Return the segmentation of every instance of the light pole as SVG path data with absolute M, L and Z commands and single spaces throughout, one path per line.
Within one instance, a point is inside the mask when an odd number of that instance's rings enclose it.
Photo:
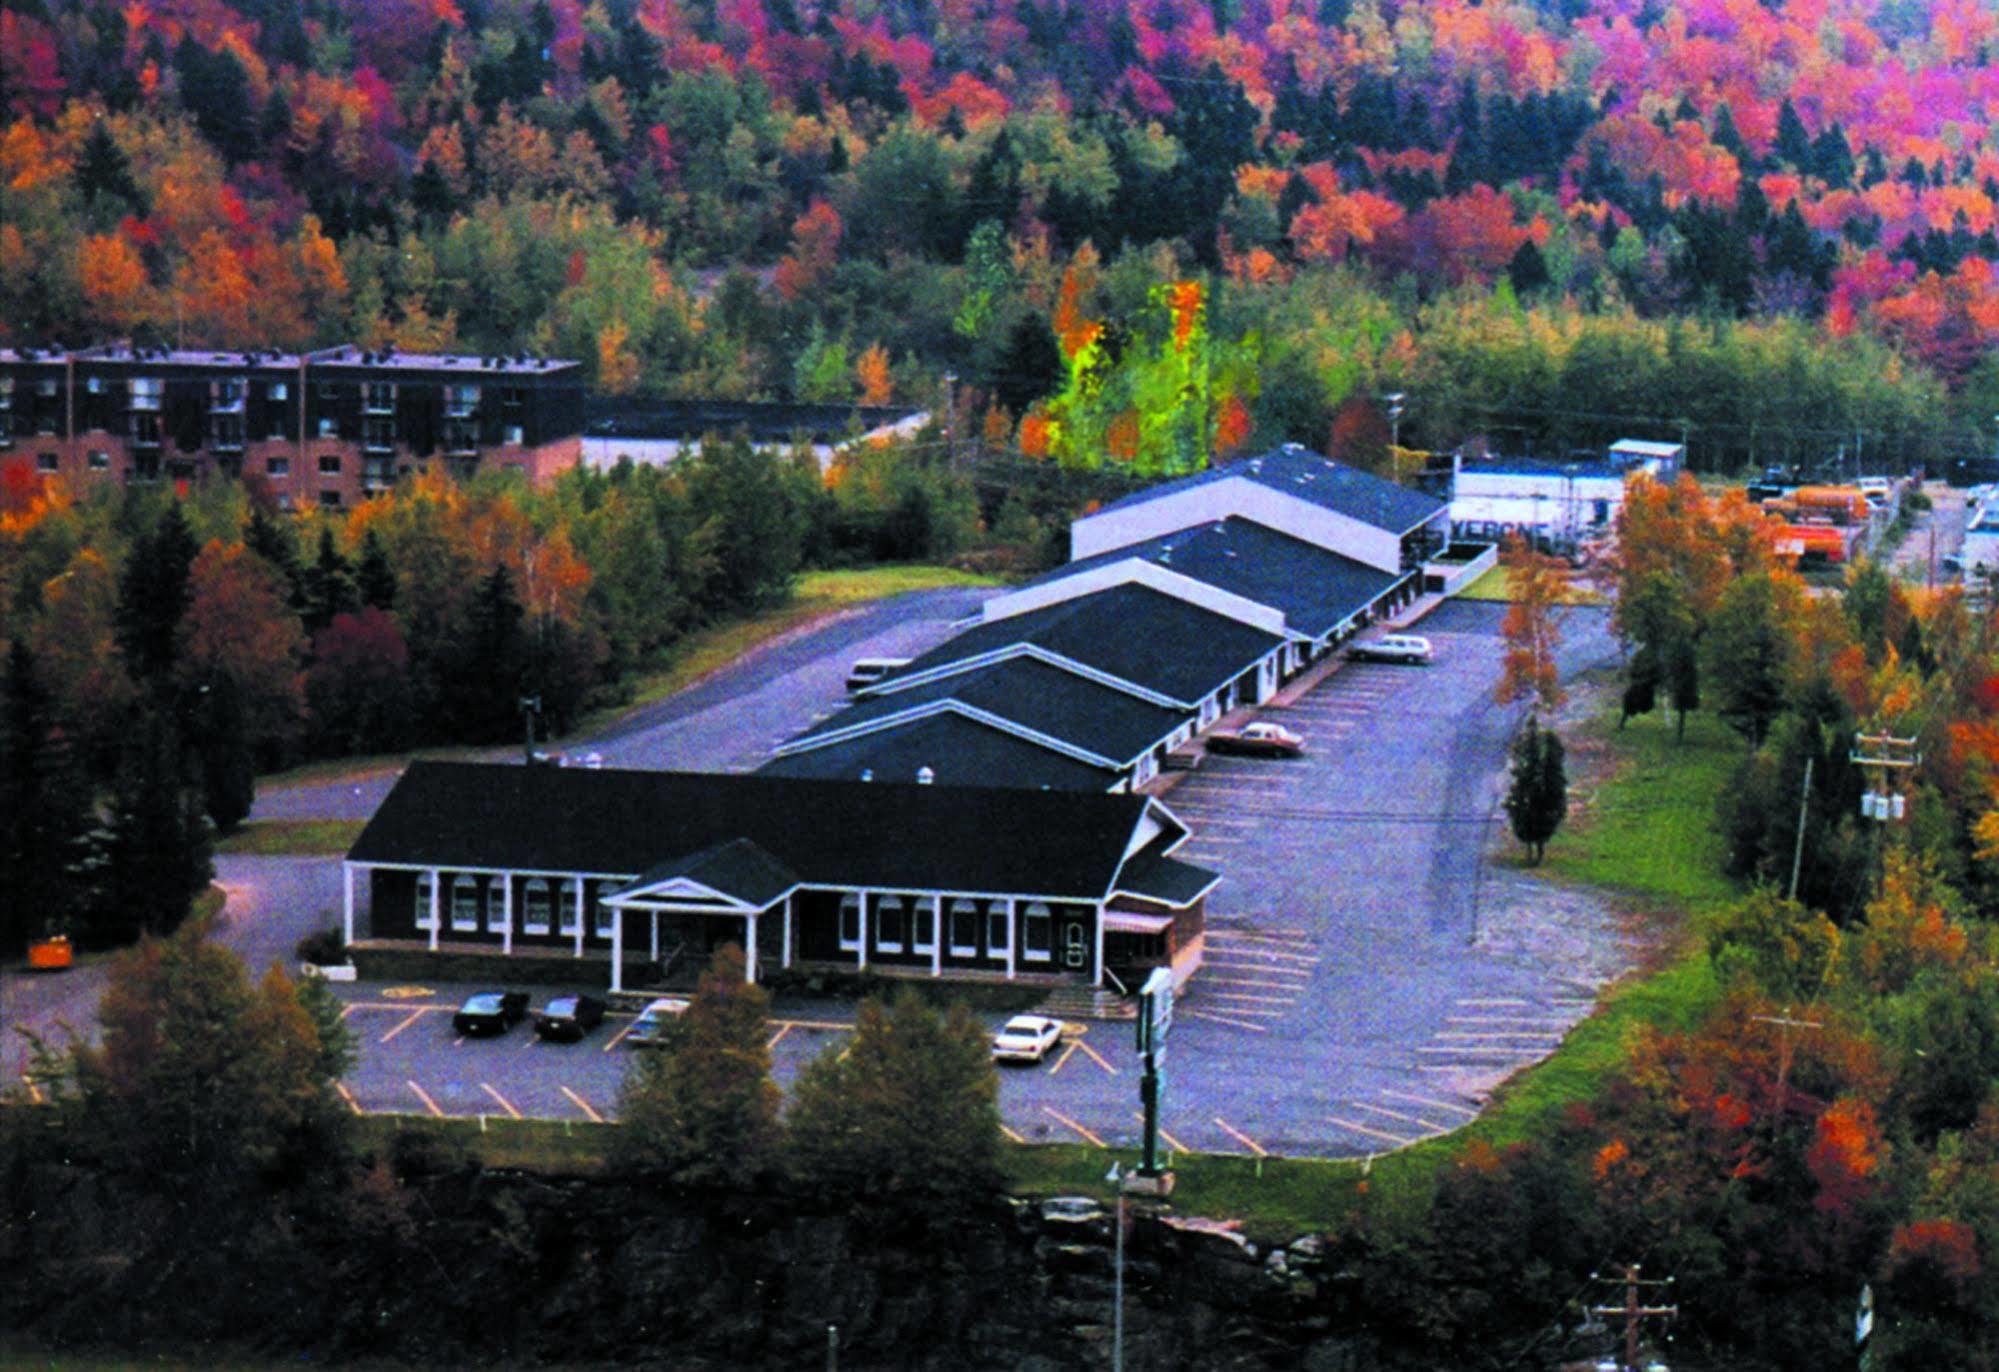
M 519 697 L 519 705 L 524 721 L 524 765 L 532 765 L 534 761 L 535 722 L 541 710 L 541 701 L 539 695 Z
M 1116 1188 L 1116 1229 L 1114 1245 L 1114 1288 L 1112 1372 L 1123 1372 L 1124 1306 L 1124 1260 L 1125 1194 L 1121 1164 L 1115 1160 L 1105 1179 Z
M 1405 403 L 1406 396 L 1404 392 L 1396 391 L 1383 397 L 1387 408 L 1386 413 L 1391 425 L 1391 449 L 1399 449 L 1399 424 L 1406 411 Z

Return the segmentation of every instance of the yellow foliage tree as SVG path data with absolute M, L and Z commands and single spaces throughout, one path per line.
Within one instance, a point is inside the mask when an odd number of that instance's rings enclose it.
M 888 353 L 880 343 L 874 343 L 862 352 L 856 363 L 856 375 L 861 388 L 861 404 L 871 406 L 884 406 L 890 403 L 893 390 L 893 381 Z
M 621 395 L 630 393 L 636 386 L 639 374 L 639 358 L 629 346 L 629 329 L 622 319 L 617 319 L 601 328 L 597 335 L 597 382 L 599 390 L 608 394 Z
M 117 331 L 130 329 L 144 318 L 149 308 L 148 280 L 144 262 L 133 245 L 120 234 L 86 236 L 78 246 L 78 278 L 91 314 L 106 330 Z

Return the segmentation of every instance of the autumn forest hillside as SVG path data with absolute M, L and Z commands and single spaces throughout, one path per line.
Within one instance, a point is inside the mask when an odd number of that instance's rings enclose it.
M 780 0 L 14 0 L 0 17 L 0 336 L 17 343 L 151 334 L 191 344 L 289 346 L 349 339 L 409 348 L 530 349 L 583 357 L 605 390 L 766 398 L 931 398 L 949 371 L 994 440 L 1061 457 L 1154 458 L 1146 380 L 1123 364 L 1186 326 L 1163 292 L 1198 281 L 1201 412 L 1169 450 L 1327 437 L 1341 401 L 1381 387 L 1417 393 L 1408 435 L 1434 446 L 1489 432 L 1504 446 L 1557 447 L 1628 430 L 1687 435 L 1707 465 L 1814 456 L 1848 444 L 1909 462 L 1979 447 L 1999 397 L 1985 342 L 1999 322 L 1999 70 L 1990 65 L 1999 18 L 1976 0 L 1590 0 L 1473 4 L 1458 0 L 913 0 L 841 4 Z

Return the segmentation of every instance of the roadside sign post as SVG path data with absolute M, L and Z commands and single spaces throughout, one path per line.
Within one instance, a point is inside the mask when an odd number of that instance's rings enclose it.
M 1171 969 L 1161 968 L 1153 971 L 1140 989 L 1136 1047 L 1143 1065 L 1140 1086 L 1144 1117 L 1143 1152 L 1138 1175 L 1149 1180 L 1162 1177 L 1158 1147 L 1160 1106 L 1163 1093 L 1162 1069 L 1166 1056 L 1166 1039 L 1172 1020 L 1174 981 Z

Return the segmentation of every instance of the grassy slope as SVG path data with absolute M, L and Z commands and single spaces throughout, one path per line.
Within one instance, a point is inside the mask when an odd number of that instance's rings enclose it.
M 218 855 L 252 856 L 298 855 L 303 856 L 344 855 L 364 828 L 364 820 L 269 820 L 250 822 L 216 843 L 215 850 Z
M 1456 598 L 1475 601 L 1506 602 L 1512 599 L 1509 569 L 1503 566 L 1494 566 L 1456 594 Z M 1572 581 L 1563 598 L 1565 602 L 1579 604 L 1606 604 L 1602 595 L 1591 587 Z

